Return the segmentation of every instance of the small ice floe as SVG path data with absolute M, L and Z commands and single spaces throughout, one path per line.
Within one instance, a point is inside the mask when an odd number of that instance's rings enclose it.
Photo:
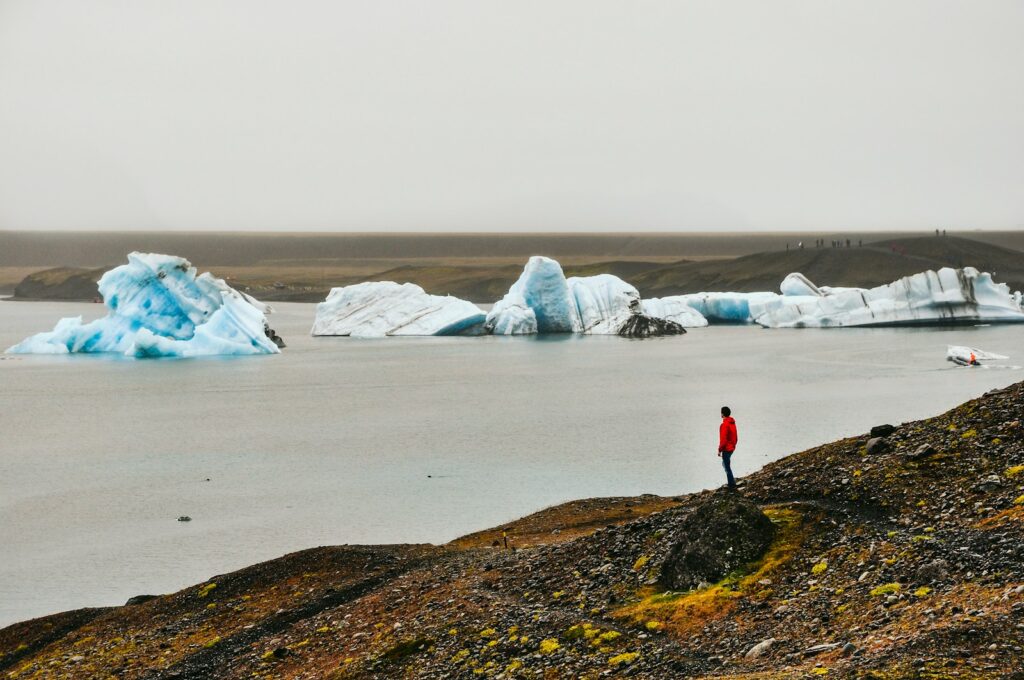
M 962 346 L 948 345 L 946 360 L 964 366 L 979 366 L 983 363 L 1009 359 L 1008 356 L 992 353 L 976 348 Z

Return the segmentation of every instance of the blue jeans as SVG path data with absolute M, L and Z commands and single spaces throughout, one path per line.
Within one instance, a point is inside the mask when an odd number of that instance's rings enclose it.
M 731 457 L 734 452 L 728 451 L 723 451 L 721 454 L 722 465 L 727 477 L 727 481 L 729 488 L 735 488 L 736 484 L 731 467 Z

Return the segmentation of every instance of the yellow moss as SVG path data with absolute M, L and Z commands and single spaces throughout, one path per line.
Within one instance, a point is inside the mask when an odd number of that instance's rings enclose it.
M 540 642 L 538 650 L 543 654 L 550 654 L 560 649 L 560 644 L 555 638 L 548 638 Z
M 961 434 L 961 438 L 964 439 L 973 438 L 977 436 L 977 431 L 973 428 L 967 430 Z
M 552 594 L 553 599 L 558 599 L 565 595 L 564 591 L 557 591 Z
M 830 672 L 828 668 L 820 667 L 816 667 L 811 670 L 812 675 L 826 675 Z
M 331 631 L 332 629 L 328 626 L 323 626 L 316 629 L 317 634 L 318 633 L 326 633 Z
M 897 593 L 901 590 L 901 585 L 898 583 L 889 583 L 875 588 L 870 591 L 870 596 L 876 596 L 889 595 Z
M 627 652 L 611 657 L 608 662 L 611 666 L 627 665 L 631 664 L 639 657 L 639 653 L 631 652 Z
M 1024 505 L 1024 495 L 1022 495 L 1018 497 L 1013 501 L 1014 506 L 1015 505 Z
M 209 583 L 199 588 L 197 595 L 201 598 L 205 598 L 211 591 L 217 587 L 217 583 Z
M 462 649 L 452 656 L 451 662 L 456 664 L 461 662 L 468 658 L 470 654 L 469 650 L 465 649 Z
M 657 631 L 663 628 L 663 624 L 659 621 L 649 621 L 645 623 L 645 628 L 650 631 Z
M 745 572 L 736 572 L 710 587 L 685 593 L 660 593 L 651 588 L 640 589 L 640 601 L 614 611 L 613 616 L 630 620 L 636 625 L 645 626 L 648 621 L 658 620 L 669 630 L 681 636 L 705 626 L 709 621 L 725 617 L 735 608 L 737 599 L 743 597 L 748 590 L 756 592 L 763 590 L 758 581 L 770 577 L 792 558 L 802 543 L 806 532 L 800 512 L 788 507 L 769 507 L 764 511 L 777 527 L 776 536 L 763 557 L 758 561 L 748 566 Z
M 632 567 L 633 571 L 638 571 L 644 567 L 649 560 L 648 556 L 642 554 L 635 562 Z
M 931 593 L 931 588 L 926 586 L 922 586 L 915 590 L 913 594 L 917 597 L 925 597 Z
M 600 634 L 595 642 L 610 642 L 615 640 L 621 636 L 621 633 L 611 630 Z
M 814 565 L 811 570 L 812 575 L 819 575 L 827 570 L 828 566 L 827 560 L 822 560 Z
M 490 638 L 495 636 L 497 632 L 494 628 L 486 628 L 479 633 L 480 637 L 486 638 Z
M 211 648 L 220 642 L 221 638 L 218 636 L 202 644 L 206 648 Z
M 524 664 L 519 659 L 515 659 L 505 667 L 505 673 L 512 673 L 522 668 Z
M 1024 474 L 1024 465 L 1017 465 L 1009 468 L 1004 472 L 1005 476 L 1012 479 Z

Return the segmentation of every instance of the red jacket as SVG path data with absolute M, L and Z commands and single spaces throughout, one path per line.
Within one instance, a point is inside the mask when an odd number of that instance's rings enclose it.
M 720 428 L 720 437 L 719 452 L 734 452 L 738 440 L 738 436 L 735 421 L 731 416 L 724 416 Z

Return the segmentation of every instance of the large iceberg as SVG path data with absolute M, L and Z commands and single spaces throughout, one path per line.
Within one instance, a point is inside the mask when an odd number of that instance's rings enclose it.
M 804 277 L 795 274 L 788 276 L 782 288 L 785 295 L 764 298 L 750 304 L 751 317 L 759 325 L 770 328 L 930 325 L 988 322 L 1024 322 L 1019 293 L 1011 295 L 1007 285 L 994 283 L 990 275 L 969 266 L 962 269 L 943 268 L 938 271 L 927 271 L 902 278 L 892 283 L 869 289 L 821 287 L 816 295 L 812 292 L 815 287 Z
M 485 328 L 493 334 L 513 335 L 543 333 L 577 333 L 637 336 L 677 334 L 686 332 L 679 322 L 648 314 L 644 308 L 639 292 L 634 286 L 611 274 L 566 278 L 558 262 L 546 257 L 536 256 L 530 258 L 522 274 L 503 299 L 496 303 L 488 315 Z
M 473 303 L 450 296 L 437 296 L 428 294 L 419 286 L 409 283 L 383 282 L 368 282 L 332 289 L 324 302 L 318 304 L 312 331 L 313 336 L 341 336 L 362 337 L 455 335 L 472 332 L 485 321 L 485 313 Z
M 133 252 L 128 257 L 128 262 L 105 273 L 97 284 L 109 313 L 104 317 L 83 325 L 81 317 L 61 319 L 52 331 L 37 334 L 6 350 L 11 353 L 42 354 L 92 353 L 118 353 L 138 357 L 188 357 L 218 355 L 274 354 L 280 351 L 266 320 L 267 307 L 256 300 L 235 290 L 209 273 L 199 275 L 186 259 L 174 256 Z

